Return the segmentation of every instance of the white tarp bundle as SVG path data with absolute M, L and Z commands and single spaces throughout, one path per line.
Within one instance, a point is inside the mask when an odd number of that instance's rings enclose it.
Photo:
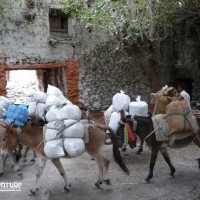
M 57 121 L 61 120 L 60 115 L 61 111 L 61 107 L 54 106 L 52 105 L 47 112 L 45 117 L 48 122 Z
M 47 111 L 46 116 L 46 120 L 49 122 L 46 126 L 46 130 L 44 134 L 46 143 L 48 152 L 48 157 L 55 158 L 60 154 L 53 152 L 58 144 L 58 149 L 60 149 L 60 143 L 56 142 L 61 140 L 59 139 L 62 138 L 62 145 L 63 151 L 66 151 L 69 156 L 75 157 L 81 155 L 85 150 L 85 144 L 83 140 L 84 136 L 84 125 L 80 122 L 81 118 L 81 112 L 78 106 L 74 105 L 63 96 L 62 92 L 58 89 L 54 87 L 49 85 L 47 92 L 46 107 Z M 53 146 L 52 151 L 52 155 L 51 152 L 51 146 Z M 50 141 L 50 146 L 47 145 Z M 55 141 L 55 147 L 53 145 Z M 57 151 L 61 152 L 60 150 Z
M 140 100 L 141 98 L 139 95 L 136 99 L 136 101 L 130 102 L 129 107 L 129 114 L 132 116 L 148 116 L 148 104 L 145 102 Z
M 81 118 L 81 112 L 78 106 L 74 105 L 64 105 L 66 106 L 62 107 L 60 115 L 60 119 L 62 120 L 69 119 L 80 120 Z
M 64 141 L 64 148 L 66 152 L 67 152 L 70 157 L 74 157 L 79 156 L 84 153 L 85 149 L 85 145 L 83 140 L 79 138 L 66 138 Z
M 113 111 L 113 105 L 112 105 L 104 112 L 105 122 L 106 126 L 110 125 L 109 124 L 109 120 L 110 122 L 111 115 Z
M 5 114 L 8 107 L 8 106 L 12 104 L 11 101 L 7 98 L 3 96 L 0 96 L 0 119 L 3 119 Z
M 78 122 L 75 124 L 65 128 L 62 132 L 62 133 L 65 138 L 81 138 L 81 140 L 84 136 L 84 128 L 81 122 Z
M 108 125 L 114 132 L 115 134 L 119 126 L 119 123 L 121 119 L 120 113 L 118 112 L 113 112 L 111 115 L 111 117 Z
M 127 95 L 121 90 L 120 93 L 115 94 L 112 99 L 113 111 L 116 112 L 120 112 L 121 110 L 128 111 L 129 107 L 130 99 L 131 98 Z
M 48 85 L 47 92 L 46 104 L 45 102 L 46 109 L 47 111 L 50 110 L 51 106 L 58 106 L 62 107 L 64 105 L 68 104 L 72 104 L 63 94 L 61 91 L 61 90 L 54 86 L 50 85 Z
M 40 91 L 33 91 L 31 94 L 31 100 L 28 107 L 28 116 L 32 118 L 43 119 L 43 121 L 46 113 L 45 107 L 46 95 L 44 92 Z
M 47 157 L 51 159 L 61 157 L 63 157 L 65 154 L 63 147 L 63 139 L 59 139 L 55 140 L 49 141 L 45 144 L 44 149 L 44 151 Z

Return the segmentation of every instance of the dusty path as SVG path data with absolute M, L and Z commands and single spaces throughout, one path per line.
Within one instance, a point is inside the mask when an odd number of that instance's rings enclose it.
M 71 191 L 67 193 L 63 191 L 64 182 L 53 165 L 49 162 L 48 162 L 41 180 L 41 189 L 39 193 L 36 197 L 28 197 L 29 190 L 34 183 L 35 177 L 35 166 L 32 162 L 21 163 L 24 174 L 23 180 L 19 180 L 9 165 L 9 159 L 6 167 L 5 174 L 0 178 L 0 182 L 22 182 L 21 192 L 0 192 L 0 200 L 40 200 L 43 192 L 48 188 L 52 193 L 52 200 L 61 200 L 65 199 L 70 200 L 106 200 L 158 200 L 200 200 L 200 172 L 195 158 L 200 157 L 200 152 L 196 146 L 192 145 L 183 149 L 173 150 L 169 150 L 172 161 L 177 170 L 175 179 L 169 176 L 169 169 L 161 155 L 159 155 L 154 174 L 154 178 L 150 184 L 143 183 L 144 178 L 147 176 L 150 156 L 150 151 L 146 146 L 142 155 L 135 155 L 136 150 L 129 150 L 122 154 L 125 161 L 131 171 L 131 176 L 125 175 L 113 161 L 111 145 L 108 146 L 104 145 L 104 153 L 111 160 L 109 174 L 112 184 L 111 186 L 103 185 L 101 189 L 96 189 L 94 185 L 97 179 L 97 167 L 94 161 L 91 160 L 89 155 L 85 153 L 81 157 L 67 160 L 63 159 L 62 162 L 67 173 L 71 184 L 72 184 Z

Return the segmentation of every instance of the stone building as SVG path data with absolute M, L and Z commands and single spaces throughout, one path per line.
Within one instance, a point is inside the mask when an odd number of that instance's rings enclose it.
M 8 0 L 7 8 L 4 11 L 4 17 L 0 22 L 0 95 L 6 95 L 6 73 L 11 70 L 37 70 L 37 74 L 40 82 L 41 89 L 45 91 L 49 83 L 60 88 L 70 101 L 74 103 L 82 102 L 88 108 L 94 110 L 99 110 L 107 108 L 111 103 L 113 95 L 122 90 L 133 100 L 140 94 L 143 100 L 149 102 L 149 93 L 158 90 L 164 85 L 169 84 L 173 84 L 175 80 L 181 79 L 188 80 L 191 86 L 190 91 L 195 101 L 200 99 L 200 89 L 198 85 L 199 78 L 199 60 L 193 50 L 189 49 L 194 43 L 185 39 L 178 43 L 176 38 L 170 36 L 158 42 L 152 47 L 157 49 L 153 51 L 144 50 L 133 45 L 126 48 L 119 48 L 119 44 L 116 40 L 111 40 L 104 34 L 98 30 L 92 32 L 84 27 L 69 14 L 63 14 L 60 7 L 52 3 L 51 0 L 41 0 L 35 1 L 29 0 L 25 0 L 21 7 L 18 0 Z M 191 63 L 190 66 L 184 61 L 186 53 L 195 64 L 195 72 L 191 72 Z M 178 70 L 180 61 L 185 63 L 180 66 L 185 68 Z M 175 44 L 178 49 L 171 51 Z M 178 71 L 177 76 L 174 71 Z M 184 51 L 183 47 L 188 49 Z M 177 33 L 175 37 L 179 37 Z M 184 75 L 186 73 L 188 77 Z

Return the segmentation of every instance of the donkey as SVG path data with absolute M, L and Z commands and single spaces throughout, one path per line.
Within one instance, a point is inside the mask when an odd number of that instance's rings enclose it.
M 39 181 L 44 169 L 47 159 L 48 159 L 45 154 L 44 150 L 43 127 L 32 127 L 30 128 L 26 127 L 22 127 L 20 131 L 16 128 L 12 126 L 8 126 L 4 134 L 4 138 L 5 142 L 4 145 L 4 149 L 6 149 L 10 152 L 14 150 L 20 144 L 24 145 L 36 151 L 38 156 L 38 163 L 36 175 L 36 180 L 35 187 L 30 190 L 30 195 L 35 195 L 39 190 Z M 95 185 L 98 189 L 102 183 L 110 185 L 110 181 L 107 176 L 109 164 L 109 160 L 102 155 L 101 147 L 104 143 L 105 138 L 106 134 L 104 125 L 96 125 L 93 127 L 89 127 L 89 141 L 86 145 L 86 150 L 95 160 L 98 165 L 99 171 L 98 179 Z M 116 162 L 119 166 L 126 174 L 130 174 L 129 170 L 124 163 L 122 159 L 115 140 L 110 136 L 112 140 L 113 144 L 113 155 Z M 64 189 L 65 191 L 69 191 L 70 184 L 68 182 L 67 176 L 61 163 L 59 157 L 54 159 L 50 159 L 57 169 L 64 180 L 65 184 Z M 71 158 L 67 154 L 63 158 Z
M 150 147 L 151 151 L 151 156 L 150 163 L 149 167 L 150 167 L 148 175 L 145 179 L 146 183 L 150 183 L 150 181 L 153 177 L 153 172 L 159 150 L 163 156 L 169 167 L 171 172 L 170 175 L 174 177 L 175 172 L 176 170 L 172 163 L 171 162 L 166 146 L 166 142 L 158 141 L 156 139 L 155 132 L 152 120 L 151 115 L 148 117 L 136 116 L 135 115 L 134 120 L 130 120 L 130 118 L 124 118 L 123 121 L 125 121 L 129 123 L 129 124 L 132 123 L 132 128 L 135 121 L 137 124 L 136 128 L 135 133 L 141 137 L 144 138 L 148 146 Z M 184 145 L 186 146 L 193 142 L 196 145 L 200 148 L 200 140 L 199 135 L 200 137 L 200 132 L 199 132 L 196 134 L 191 135 L 186 142 L 188 143 Z M 122 133 L 123 135 L 123 130 L 119 128 L 118 131 Z M 197 159 L 200 169 L 200 158 Z M 196 120 L 198 121 L 198 124 L 200 127 L 200 118 Z M 123 114 L 122 117 L 123 119 Z M 118 146 L 120 145 L 119 143 Z

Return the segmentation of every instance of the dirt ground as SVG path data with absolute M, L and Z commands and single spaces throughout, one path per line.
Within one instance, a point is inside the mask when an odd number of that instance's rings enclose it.
M 63 166 L 66 170 L 69 180 L 72 185 L 70 192 L 67 193 L 63 191 L 64 183 L 61 177 L 54 166 L 48 161 L 40 182 L 41 187 L 37 196 L 33 197 L 28 196 L 30 188 L 33 186 L 35 179 L 35 164 L 30 161 L 24 163 L 20 160 L 20 164 L 23 170 L 23 179 L 19 180 L 16 174 L 10 166 L 9 159 L 7 162 L 4 175 L 0 178 L 0 182 L 21 182 L 22 184 L 21 191 L 5 192 L 0 192 L 0 200 L 9 200 L 13 199 L 18 200 L 38 200 L 42 199 L 43 194 L 46 189 L 51 190 L 51 199 L 56 200 L 61 200 L 65 199 L 70 200 L 75 200 L 79 199 L 84 200 L 136 200 L 196 200 L 200 199 L 200 171 L 197 163 L 196 158 L 200 156 L 200 151 L 196 146 L 192 145 L 182 149 L 168 149 L 173 163 L 177 170 L 174 178 L 169 175 L 169 169 L 161 155 L 159 155 L 154 172 L 154 177 L 150 184 L 143 183 L 144 178 L 147 176 L 150 156 L 150 151 L 148 147 L 144 147 L 144 152 L 140 155 L 136 155 L 135 153 L 137 149 L 128 149 L 126 153 L 122 153 L 123 158 L 128 167 L 131 171 L 131 175 L 129 176 L 123 173 L 113 159 L 112 154 L 112 145 L 103 145 L 103 151 L 105 155 L 110 161 L 109 177 L 111 181 L 112 185 L 102 185 L 100 189 L 96 189 L 94 185 L 97 179 L 97 165 L 86 152 L 81 157 L 70 159 L 62 159 Z

